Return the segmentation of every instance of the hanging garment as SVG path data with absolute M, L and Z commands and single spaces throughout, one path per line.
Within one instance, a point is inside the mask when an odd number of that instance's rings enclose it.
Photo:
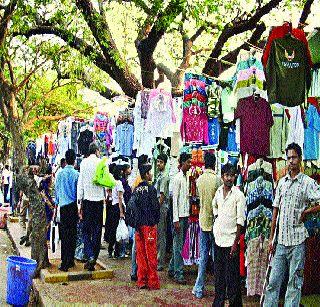
M 311 81 L 311 85 L 309 93 L 309 97 L 320 97 L 320 69 L 318 68 L 316 68 L 311 71 L 312 80 Z
M 134 141 L 134 128 L 132 124 L 127 123 L 123 123 L 123 124 L 118 125 L 116 129 L 115 144 L 115 148 L 118 154 L 120 155 L 127 156 L 131 156 L 132 154 L 133 145 Z
M 237 99 L 231 87 L 227 86 L 222 90 L 221 95 L 221 106 L 223 122 L 226 123 L 232 122 L 234 119 L 234 113 L 237 106 Z
M 89 152 L 89 146 L 93 141 L 93 136 L 94 136 L 93 132 L 88 129 L 83 130 L 85 131 L 80 132 L 80 134 L 77 142 L 78 144 L 78 151 L 80 154 L 81 155 L 88 156 Z
M 302 116 L 301 109 L 298 105 L 297 107 L 288 108 L 288 111 L 290 116 L 288 137 L 286 145 L 287 146 L 292 143 L 297 143 L 303 150 L 304 146 L 304 125 L 302 120 Z
M 270 106 L 266 100 L 260 97 L 254 98 L 253 96 L 240 100 L 237 108 L 235 114 L 235 119 L 240 118 L 240 124 L 241 152 L 261 156 L 266 156 L 269 154 L 270 144 L 270 129 L 273 125 L 273 121 L 272 114 Z
M 206 113 L 206 109 L 194 105 L 189 108 L 183 108 L 183 120 L 181 126 L 181 134 L 182 138 L 186 143 L 193 142 L 198 142 L 208 144 L 208 119 Z
M 209 140 L 209 145 L 214 145 L 218 146 L 219 142 L 220 130 L 220 124 L 218 118 L 212 118 L 208 120 L 208 124 Z
M 266 68 L 266 80 L 269 103 L 279 103 L 283 105 L 292 107 L 300 105 L 305 102 L 306 96 L 311 84 L 311 68 L 307 59 L 307 48 L 301 41 L 289 35 L 276 39 L 272 42 L 271 49 Z
M 214 82 L 212 84 L 207 86 L 207 98 L 208 96 L 207 103 L 207 113 L 209 118 L 214 118 L 219 116 L 220 114 L 220 108 L 221 94 L 222 88 Z
M 189 226 L 184 244 L 183 248 L 182 253 L 181 252 L 184 262 L 184 264 L 187 265 L 199 264 L 200 256 L 200 229 L 199 222 L 189 220 Z
M 319 149 L 320 127 L 320 115 L 315 106 L 311 105 L 310 104 L 306 113 L 306 122 L 307 126 L 304 131 L 304 159 L 307 160 L 318 160 L 320 156 L 319 153 Z

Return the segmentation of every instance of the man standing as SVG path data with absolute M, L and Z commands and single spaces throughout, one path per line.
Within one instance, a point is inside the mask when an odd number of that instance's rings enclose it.
M 188 220 L 190 212 L 189 193 L 189 179 L 187 173 L 191 166 L 191 156 L 185 153 L 181 153 L 179 161 L 180 165 L 180 170 L 178 174 L 174 177 L 173 186 L 173 222 L 174 226 L 173 235 L 173 249 L 172 256 L 169 267 L 168 275 L 174 278 L 175 281 L 180 284 L 186 284 L 186 281 L 184 277 L 182 252 L 183 246 L 188 228 Z
M 165 169 L 168 158 L 165 154 L 160 154 L 157 158 L 157 168 L 159 172 L 156 180 L 155 185 L 157 191 L 157 195 L 160 205 L 160 220 L 157 229 L 158 236 L 158 240 L 157 244 L 158 252 L 157 259 L 158 257 L 158 266 L 157 270 L 161 272 L 164 268 L 166 249 L 166 242 L 167 220 L 167 216 L 169 204 L 169 178 L 167 174 L 165 174 Z
M 9 169 L 9 165 L 5 165 L 5 169 L 3 170 L 2 177 L 3 191 L 4 199 L 4 203 L 9 203 L 10 201 L 10 187 L 12 180 L 12 173 Z
M 93 271 L 97 259 L 100 251 L 103 220 L 103 205 L 105 197 L 105 192 L 104 188 L 93 184 L 93 181 L 97 167 L 100 161 L 99 156 L 99 148 L 95 143 L 91 143 L 89 147 L 89 156 L 83 160 L 80 166 L 80 171 L 77 189 L 77 194 L 79 215 L 80 219 L 83 219 L 83 229 L 84 251 L 89 261 L 85 265 L 85 269 Z
M 74 258 L 76 246 L 78 214 L 77 203 L 77 186 L 79 174 L 74 168 L 76 156 L 74 149 L 68 149 L 66 152 L 66 161 L 67 165 L 59 172 L 56 178 L 55 191 L 56 202 L 60 209 L 60 224 L 61 246 L 61 263 L 59 270 L 66 272 L 70 268 L 74 266 Z
M 204 287 L 206 268 L 210 251 L 213 258 L 213 235 L 212 231 L 213 223 L 213 213 L 212 202 L 216 192 L 218 188 L 221 184 L 221 180 L 214 172 L 216 159 L 214 154 L 208 152 L 205 156 L 205 170 L 203 174 L 198 178 L 197 183 L 198 194 L 200 199 L 200 205 L 199 222 L 201 230 L 200 237 L 200 262 L 198 268 L 198 274 L 196 282 L 192 292 L 197 298 L 202 298 L 204 294 Z
M 305 241 L 309 234 L 303 224 L 308 214 L 320 211 L 320 206 L 307 209 L 307 205 L 314 202 L 319 202 L 320 198 L 320 186 L 312 179 L 301 172 L 302 151 L 300 146 L 295 143 L 291 143 L 286 149 L 289 173 L 279 181 L 276 191 L 273 207 L 274 207 L 271 231 L 269 245 L 269 252 L 276 251 L 272 262 L 272 267 L 268 284 L 266 288 L 264 306 L 278 306 L 279 294 L 282 282 L 287 268 L 289 269 L 289 279 L 285 297 L 285 306 L 299 306 L 301 297 L 301 291 L 303 283 L 303 274 L 305 258 Z M 273 246 L 272 241 L 277 227 L 278 232 L 277 247 Z
M 242 228 L 245 221 L 245 197 L 243 193 L 234 186 L 236 175 L 236 170 L 234 166 L 230 164 L 223 165 L 221 172 L 222 174 L 223 185 L 217 189 L 213 202 L 213 211 L 214 219 L 213 232 L 215 241 L 214 250 L 214 265 L 215 287 L 215 296 L 213 306 L 217 307 L 224 306 L 227 292 L 230 307 L 238 307 L 242 306 L 242 301 L 240 283 L 239 252 L 239 240 Z

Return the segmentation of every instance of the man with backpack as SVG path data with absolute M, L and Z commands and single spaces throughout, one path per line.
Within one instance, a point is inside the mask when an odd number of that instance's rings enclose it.
M 156 225 L 159 223 L 160 215 L 160 207 L 156 189 L 148 182 L 152 182 L 151 166 L 152 165 L 144 164 L 140 166 L 139 170 L 142 181 L 135 189 L 127 207 L 126 220 L 128 224 L 136 229 L 135 235 L 136 245 L 136 253 L 138 270 L 137 275 L 138 279 L 137 284 L 140 289 L 159 289 L 160 287 L 159 277 L 157 271 L 157 229 Z

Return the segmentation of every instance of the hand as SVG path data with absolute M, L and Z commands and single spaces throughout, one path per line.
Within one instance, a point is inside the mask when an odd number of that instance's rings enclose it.
M 174 223 L 174 227 L 176 232 L 179 232 L 180 230 L 180 225 L 179 221 L 175 222 Z
M 238 243 L 236 242 L 235 241 L 232 247 L 231 246 L 230 257 L 234 257 L 237 253 L 238 249 Z
M 78 211 L 78 215 L 80 220 L 84 219 L 83 218 L 83 212 L 81 207 Z
M 307 213 L 306 211 L 303 211 L 299 220 L 299 223 L 304 223 L 306 221 Z
M 268 245 L 268 253 L 269 255 L 273 253 L 274 253 L 274 245 L 271 239 Z

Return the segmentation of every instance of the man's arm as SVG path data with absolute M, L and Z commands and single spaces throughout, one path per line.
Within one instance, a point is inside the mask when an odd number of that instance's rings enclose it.
M 178 178 L 175 178 L 173 184 L 173 221 L 176 231 L 179 231 L 180 227 L 179 220 L 179 206 L 178 201 L 180 189 L 180 184 L 179 180 L 176 179 Z
M 239 243 L 240 237 L 242 230 L 242 225 L 238 224 L 237 223 L 237 228 L 236 237 L 234 241 L 232 248 L 231 246 L 230 256 L 232 257 L 236 255 L 238 249 L 238 245 Z

